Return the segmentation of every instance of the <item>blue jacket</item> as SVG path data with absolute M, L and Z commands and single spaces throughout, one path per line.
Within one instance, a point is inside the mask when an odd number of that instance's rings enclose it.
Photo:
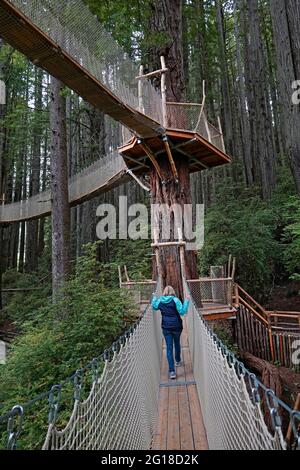
M 173 296 L 162 296 L 157 299 L 155 295 L 152 300 L 152 306 L 154 310 L 160 310 L 162 315 L 162 328 L 172 330 L 182 330 L 182 321 L 181 317 L 186 313 L 189 305 L 189 301 L 185 300 L 183 305 L 177 297 Z

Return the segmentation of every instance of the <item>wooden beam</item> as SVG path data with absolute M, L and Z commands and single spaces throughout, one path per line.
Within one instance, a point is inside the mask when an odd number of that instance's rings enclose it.
M 28 57 L 31 61 L 36 63 L 50 74 L 62 81 L 91 104 L 121 123 L 140 137 L 152 137 L 158 135 L 162 135 L 165 131 L 161 124 L 155 121 L 122 101 L 105 85 L 101 82 L 72 56 L 60 47 L 44 32 L 8 0 L 1 0 L 0 5 L 0 36 L 8 43 L 16 49 Z
M 118 264 L 118 268 L 119 284 L 120 289 L 122 286 L 122 277 L 121 268 Z
M 180 102 L 166 102 L 167 105 L 178 106 L 188 107 L 191 106 L 198 107 L 202 107 L 202 104 L 198 103 L 194 103 Z
M 158 76 L 165 73 L 169 71 L 169 69 L 167 68 L 163 68 L 152 72 L 150 72 L 146 74 L 139 74 L 141 75 L 134 77 L 138 80 L 146 79 L 154 76 Z
M 164 71 L 161 75 L 161 86 L 162 104 L 163 124 L 164 127 L 167 127 L 168 121 L 166 99 L 166 76 Z M 160 58 L 161 62 L 162 70 L 166 69 L 165 59 L 162 55 Z
M 160 168 L 155 156 L 152 152 L 150 148 L 144 143 L 141 142 L 139 145 L 149 158 L 155 168 L 155 169 L 158 174 L 160 179 L 162 180 L 162 176 Z
M 167 154 L 171 167 L 172 173 L 176 181 L 178 181 L 178 173 L 176 167 L 171 150 L 168 140 L 166 136 L 164 136 L 163 139 L 163 141 Z
M 156 242 L 151 244 L 151 247 L 156 248 L 170 246 L 185 246 L 186 244 L 186 242 L 184 241 L 180 241 L 176 242 Z
M 139 107 L 139 111 L 143 113 L 145 112 L 144 108 L 143 99 L 143 81 L 139 78 L 142 78 L 144 69 L 143 65 L 141 65 L 140 68 L 139 74 L 138 91 Z
M 133 172 L 133 171 L 129 169 L 125 172 L 127 173 L 142 187 L 145 191 L 150 192 L 151 190 L 150 186 L 146 186 Z
M 146 168 L 149 169 L 150 167 L 141 161 L 137 158 L 135 159 L 132 157 L 126 156 L 128 155 L 123 155 L 123 158 L 126 159 L 127 159 L 135 163 L 137 163 L 141 166 Z
M 124 270 L 127 282 L 129 282 L 130 281 L 127 270 L 127 266 L 125 264 L 124 266 Z

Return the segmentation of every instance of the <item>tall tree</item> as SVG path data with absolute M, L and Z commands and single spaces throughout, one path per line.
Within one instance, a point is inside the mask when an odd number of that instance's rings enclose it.
M 68 190 L 68 172 L 67 149 L 66 122 L 66 101 L 63 95 L 63 85 L 57 78 L 51 77 L 50 110 L 51 146 L 51 180 L 52 202 L 52 286 L 54 298 L 56 296 L 70 272 L 70 214 Z
M 251 145 L 254 173 L 254 179 L 256 183 L 260 183 L 263 197 L 266 199 L 270 196 L 275 184 L 276 168 L 276 164 L 275 157 L 276 153 L 273 136 L 273 129 L 269 90 L 267 82 L 268 74 L 265 52 L 261 31 L 259 9 L 259 4 L 258 0 L 253 0 L 247 3 L 249 30 L 247 43 L 245 45 L 245 61 L 247 64 L 246 71 L 247 95 L 249 110 L 251 136 L 250 145 Z
M 222 89 L 223 113 L 225 125 L 225 132 L 226 144 L 227 152 L 232 155 L 233 153 L 233 126 L 232 103 L 231 95 L 230 90 L 229 75 L 228 70 L 226 52 L 226 43 L 224 23 L 224 17 L 223 8 L 221 0 L 216 0 L 216 10 L 218 33 L 219 42 L 219 46 L 220 64 L 222 72 L 221 85 Z
M 300 195 L 300 105 L 293 103 L 292 98 L 293 90 L 292 85 L 295 81 L 300 79 L 300 5 L 298 0 L 273 0 L 270 3 L 272 17 L 274 42 L 276 47 L 277 77 L 280 99 L 281 111 L 284 139 L 284 147 L 286 151 L 298 193 Z
M 160 37 L 162 41 L 160 46 L 155 45 L 149 49 L 150 63 L 152 68 L 160 68 L 159 57 L 164 56 L 168 70 L 166 86 L 167 86 L 167 101 L 178 102 L 183 101 L 185 96 L 185 89 L 182 42 L 182 0 L 153 0 L 151 4 L 150 31 L 154 38 Z M 172 205 L 177 204 L 184 210 L 184 205 L 192 203 L 190 185 L 189 169 L 185 159 L 179 154 L 174 153 L 174 159 L 178 173 L 178 183 L 174 180 L 168 160 L 166 155 L 161 156 L 158 160 L 162 173 L 163 180 L 167 183 L 162 183 L 156 171 L 152 168 L 151 175 L 152 204 L 165 204 L 169 209 L 169 217 L 171 221 L 171 240 L 177 239 L 178 235 Z M 160 249 L 161 268 L 164 285 L 172 285 L 179 296 L 183 298 L 183 290 L 181 278 L 178 247 L 165 247 Z M 196 252 L 192 251 L 186 251 L 186 272 L 189 279 L 197 276 Z M 162 219 L 160 218 L 159 240 L 162 241 Z
M 41 148 L 42 130 L 40 119 L 42 108 L 42 91 L 43 71 L 40 69 L 35 69 L 35 111 L 32 133 L 33 131 L 33 140 L 31 164 L 31 169 L 29 193 L 30 197 L 40 193 Z M 39 220 L 28 221 L 27 227 L 26 256 L 26 262 L 25 267 L 27 271 L 36 271 L 38 264 L 38 236 Z

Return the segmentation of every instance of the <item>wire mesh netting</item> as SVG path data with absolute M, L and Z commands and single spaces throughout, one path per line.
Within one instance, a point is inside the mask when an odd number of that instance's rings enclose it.
M 126 289 L 130 291 L 132 294 L 134 298 L 136 303 L 147 303 L 151 300 L 153 292 L 155 292 L 156 288 L 156 281 L 151 282 L 147 281 L 143 282 L 126 282 L 122 283 L 121 287 Z
M 207 434 L 210 449 L 258 450 L 269 449 L 286 449 L 286 444 L 282 435 L 282 430 L 279 423 L 275 424 L 274 435 L 270 432 L 265 422 L 261 406 L 261 401 L 255 392 L 257 387 L 252 387 L 253 399 L 250 394 L 246 371 L 241 365 L 209 329 L 192 301 L 188 313 L 188 331 L 194 375 L 196 382 Z M 188 293 L 190 288 L 185 282 L 185 288 Z
M 207 303 L 214 303 L 226 305 L 231 305 L 232 301 L 232 292 L 233 284 L 232 279 L 219 279 L 203 278 L 201 279 L 188 281 L 188 285 L 192 295 L 197 305 L 199 305 L 200 301 Z
M 122 49 L 114 39 L 104 28 L 87 6 L 80 0 L 68 0 L 64 1 L 54 0 L 9 0 L 17 8 L 35 25 L 47 35 L 65 52 L 110 90 L 122 101 L 133 108 L 138 110 L 139 104 L 137 93 L 137 65 Z M 161 96 L 148 80 L 144 84 L 144 113 L 155 120 L 161 123 Z M 40 51 L 43 53 L 48 51 Z
M 133 60 L 123 50 L 90 10 L 81 0 L 67 0 L 63 2 L 56 0 L 8 0 L 18 9 L 37 27 L 74 60 L 114 94 L 119 100 L 132 108 L 140 111 L 157 122 L 162 124 L 162 100 L 160 91 L 147 79 L 142 79 L 141 96 L 138 96 L 137 75 L 138 65 L 137 60 Z M 202 106 L 193 104 L 183 104 L 179 106 L 169 102 L 167 106 L 168 122 L 168 127 L 196 131 L 220 149 L 224 151 L 224 144 L 221 132 L 208 122 Z M 44 47 L 50 50 L 40 51 L 34 49 L 36 53 L 45 54 L 50 53 L 51 49 L 50 45 Z
M 121 183 L 122 176 L 124 176 L 127 167 L 122 157 L 115 151 L 100 158 L 95 162 L 80 172 L 70 178 L 69 185 L 69 200 L 70 204 L 74 204 L 89 195 L 102 189 L 106 191 L 115 184 L 115 179 L 119 178 Z M 40 217 L 51 212 L 52 208 L 51 195 L 51 190 L 47 190 L 36 195 L 18 202 L 9 204 L 2 204 L 0 207 L 0 221 L 1 223 L 16 221 L 14 222 Z
M 72 414 L 64 429 L 59 430 L 54 423 L 50 423 L 43 449 L 73 450 L 120 449 L 149 449 L 151 444 L 157 418 L 160 372 L 160 365 L 162 350 L 162 339 L 160 329 L 159 315 L 155 314 L 149 304 L 147 309 L 131 335 L 124 338 L 115 349 L 111 359 L 106 360 L 103 372 L 99 378 L 94 381 L 90 394 L 86 400 L 82 401 L 78 398 L 75 402 Z M 160 282 L 157 286 L 157 293 L 160 293 Z
M 191 104 L 168 103 L 167 105 L 168 127 L 177 129 L 195 131 L 220 150 L 225 152 L 223 136 L 222 132 L 210 123 L 208 121 L 205 113 L 201 105 Z
M 162 337 L 160 325 L 160 316 L 149 303 L 142 316 L 108 350 L 58 385 L 53 386 L 51 390 L 42 394 L 22 406 L 18 405 L 14 406 L 12 411 L 0 417 L 0 449 L 6 445 L 8 449 L 25 448 L 29 448 L 51 450 L 109 450 L 150 449 L 157 420 L 160 376 L 160 367 L 162 352 Z M 37 436 L 28 425 L 28 419 L 35 420 L 38 414 L 39 426 L 42 418 L 46 419 L 49 406 L 49 423 L 46 435 Z M 156 294 L 161 296 L 161 283 L 159 279 L 156 285 Z M 43 442 L 37 446 L 36 437 Z M 44 407 L 48 398 L 49 403 L 48 407 Z M 42 434 L 45 426 L 39 427 Z

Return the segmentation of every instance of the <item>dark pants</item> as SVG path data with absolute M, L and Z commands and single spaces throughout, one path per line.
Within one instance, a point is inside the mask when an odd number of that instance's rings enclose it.
M 181 355 L 180 338 L 182 331 L 183 330 L 175 331 L 163 328 L 162 330 L 166 342 L 167 352 L 167 356 L 169 367 L 169 372 L 175 371 L 174 356 L 173 348 L 174 349 L 175 347 L 175 358 L 176 362 L 180 362 L 181 360 Z

